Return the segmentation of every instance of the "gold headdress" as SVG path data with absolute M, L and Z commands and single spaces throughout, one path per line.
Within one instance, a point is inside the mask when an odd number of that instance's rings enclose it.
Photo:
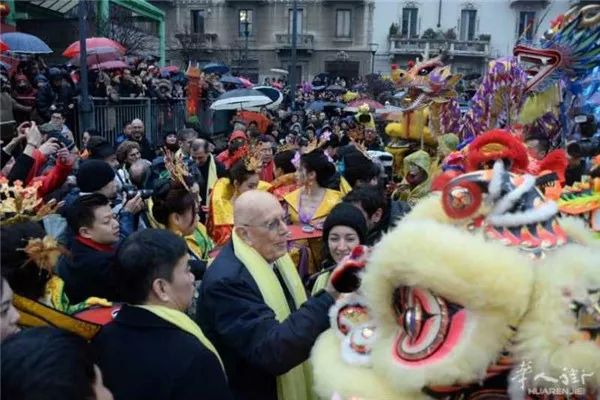
M 285 151 L 293 151 L 297 150 L 298 146 L 297 144 L 286 143 L 277 147 L 277 153 L 281 153 Z
M 43 239 L 37 238 L 30 239 L 24 249 L 19 249 L 24 251 L 29 257 L 28 261 L 33 261 L 40 270 L 46 270 L 50 275 L 54 273 L 53 269 L 57 262 L 60 255 L 64 253 L 62 246 L 50 235 L 46 235 Z
M 243 158 L 244 162 L 245 168 L 249 171 L 259 172 L 263 166 L 262 162 L 262 158 L 260 153 L 260 149 L 256 146 L 245 147 L 245 154 Z
M 42 198 L 38 197 L 38 190 L 42 182 L 38 182 L 24 187 L 21 181 L 16 181 L 11 186 L 6 178 L 0 178 L 0 225 L 5 225 L 28 221 L 38 221 L 47 215 L 54 213 L 59 206 L 55 200 L 50 201 L 44 204 Z
M 190 175 L 189 171 L 185 162 L 183 159 L 182 153 L 178 155 L 170 150 L 165 148 L 164 151 L 164 158 L 165 166 L 170 175 L 171 179 L 172 180 L 180 183 L 187 191 L 192 192 L 188 184 L 187 179 Z

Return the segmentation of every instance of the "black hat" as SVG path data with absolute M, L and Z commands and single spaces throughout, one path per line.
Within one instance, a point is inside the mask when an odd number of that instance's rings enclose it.
M 77 183 L 82 193 L 92 193 L 102 188 L 112 181 L 115 177 L 115 173 L 109 164 L 101 160 L 87 160 L 82 162 L 76 176 Z
M 109 142 L 105 141 L 101 141 L 93 144 L 88 144 L 89 159 L 99 160 L 103 160 L 116 153 L 113 147 Z
M 344 172 L 344 176 L 350 185 L 354 186 L 357 180 L 368 181 L 379 175 L 379 168 L 373 161 L 358 151 L 354 150 L 347 153 L 343 158 L 345 167 Z
M 324 221 L 323 230 L 323 239 L 327 242 L 330 230 L 336 226 L 347 226 L 353 229 L 357 232 L 361 244 L 365 243 L 368 229 L 364 215 L 360 209 L 349 203 L 338 203 L 331 211 Z

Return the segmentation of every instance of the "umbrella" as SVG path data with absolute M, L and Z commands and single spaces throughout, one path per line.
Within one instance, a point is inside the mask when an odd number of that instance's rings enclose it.
M 230 71 L 229 67 L 223 64 L 217 63 L 210 63 L 205 65 L 202 69 L 203 72 L 208 73 L 213 73 L 220 74 L 222 75 L 227 73 Z
M 10 50 L 10 47 L 2 41 L 0 39 L 0 52 L 4 52 Z
M 324 111 L 327 108 L 339 108 L 343 109 L 346 105 L 344 103 L 332 102 L 327 102 L 319 100 L 310 103 L 306 105 L 305 110 L 309 110 L 313 111 L 318 112 Z
M 284 74 L 282 75 L 287 75 L 290 73 L 287 70 L 283 69 L 275 68 L 271 68 L 270 71 L 275 73 Z
M 92 53 L 88 53 L 87 60 L 87 66 L 101 63 L 109 61 L 120 60 L 121 56 L 116 49 L 112 48 L 102 48 L 102 50 L 96 49 L 101 51 L 96 51 Z M 77 56 L 70 59 L 69 62 L 71 65 L 78 66 L 80 65 L 80 58 L 81 57 Z
M 272 87 L 268 86 L 260 86 L 253 88 L 262 93 L 271 99 L 271 103 L 266 106 L 267 109 L 276 109 L 282 102 L 284 97 L 282 93 L 278 90 Z
M 122 61 L 118 60 L 114 60 L 112 61 L 108 61 L 97 64 L 90 66 L 90 69 L 98 69 L 102 70 L 117 69 L 121 69 L 130 68 L 130 66 L 126 63 Z
M 327 89 L 324 90 L 336 93 L 344 93 L 348 90 L 343 87 L 338 85 L 331 85 L 325 88 Z
M 242 85 L 242 83 L 240 79 L 236 77 L 227 75 L 225 75 L 220 78 L 220 82 L 225 83 L 227 83 L 237 85 Z
M 168 65 L 170 66 L 161 67 L 160 70 L 161 74 L 162 73 L 166 72 L 170 74 L 176 74 L 180 72 L 180 68 L 176 66 L 172 65 Z
M 348 103 L 348 107 L 355 107 L 357 108 L 364 104 L 367 104 L 371 110 L 382 109 L 384 108 L 384 105 L 372 99 L 358 99 Z
M 107 38 L 101 37 L 86 38 L 86 53 L 92 54 L 100 49 L 113 49 L 117 51 L 120 55 L 124 55 L 126 51 L 125 47 L 113 40 Z M 67 47 L 67 49 L 63 52 L 63 56 L 71 58 L 77 56 L 80 52 L 80 41 L 76 41 Z
M 20 32 L 10 32 L 1 34 L 1 39 L 10 49 L 14 53 L 37 54 L 48 54 L 54 52 L 48 46 L 47 44 L 37 37 L 32 35 Z
M 271 103 L 271 99 L 258 90 L 250 89 L 236 89 L 223 94 L 209 107 L 213 110 L 232 110 L 263 106 Z
M 251 122 L 255 122 L 261 134 L 265 134 L 271 122 L 267 117 L 259 113 L 250 111 L 238 111 L 237 115 L 239 119 L 247 124 Z
M 241 77 L 239 79 L 242 85 L 247 88 L 253 88 L 254 84 L 249 80 L 245 78 Z
M 324 90 L 326 88 L 323 84 L 322 86 L 314 86 L 312 87 L 313 91 L 317 91 L 316 92 Z

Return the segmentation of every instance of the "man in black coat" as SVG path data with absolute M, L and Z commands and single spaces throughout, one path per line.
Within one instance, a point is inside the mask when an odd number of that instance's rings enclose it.
M 194 293 L 194 277 L 189 270 L 187 248 L 183 239 L 166 230 L 147 229 L 131 235 L 118 250 L 115 274 L 122 299 L 126 302 L 112 322 L 105 326 L 93 341 L 98 364 L 102 371 L 105 383 L 117 400 L 232 400 L 223 367 L 213 346 L 204 338 L 201 329 L 183 312 L 190 306 Z
M 119 223 L 112 211 L 108 198 L 102 194 L 94 193 L 78 197 L 66 211 L 67 222 L 71 231 L 76 234 L 70 249 L 71 257 L 58 265 L 58 273 L 65 283 L 65 291 L 71 303 L 75 304 L 84 301 L 90 297 L 99 297 L 111 300 L 117 300 L 116 290 L 112 275 L 115 251 L 114 245 L 119 241 Z
M 144 124 L 142 120 L 135 118 L 131 123 L 131 140 L 137 142 L 140 147 L 141 158 L 151 161 L 156 157 L 154 149 L 150 143 L 145 135 L 145 129 Z
M 232 390 L 237 400 L 286 400 L 278 397 L 277 377 L 306 361 L 317 337 L 329 327 L 328 312 L 337 294 L 331 285 L 302 304 L 298 304 L 290 287 L 290 276 L 281 271 L 279 264 L 287 255 L 287 230 L 284 213 L 276 198 L 268 193 L 257 191 L 248 191 L 236 200 L 234 214 L 235 225 L 232 240 L 227 243 L 206 273 L 199 291 L 197 315 L 199 324 L 222 356 Z M 240 260 L 240 249 L 249 246 L 258 258 L 254 266 L 259 265 L 267 275 L 271 270 L 283 294 L 278 300 L 289 307 L 290 313 L 283 321 L 279 321 L 274 310 L 263 296 L 258 282 L 250 270 L 257 271 Z M 292 265 L 295 280 L 299 280 L 296 270 Z
M 73 107 L 74 101 L 73 97 L 76 95 L 71 86 L 65 81 L 63 72 L 59 69 L 54 67 L 49 69 L 48 76 L 49 83 L 41 88 L 37 93 L 36 104 L 36 109 L 45 121 L 50 121 L 53 108 L 66 112 Z

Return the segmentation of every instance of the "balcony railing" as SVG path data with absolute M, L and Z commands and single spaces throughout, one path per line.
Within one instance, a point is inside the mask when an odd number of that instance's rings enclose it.
M 179 41 L 182 46 L 188 49 L 204 50 L 209 51 L 213 51 L 216 46 L 216 40 L 218 36 L 216 33 L 181 33 L 174 35 Z
M 390 50 L 390 54 L 405 55 L 419 55 L 424 54 L 427 58 L 431 54 L 437 54 L 443 50 L 450 56 L 490 57 L 490 45 L 489 41 L 469 41 L 429 39 L 409 39 L 396 36 L 391 36 L 389 40 Z
M 314 47 L 314 35 L 310 34 L 297 34 L 297 49 L 302 50 L 312 50 Z M 292 34 L 285 34 L 279 33 L 275 35 L 276 43 L 277 48 L 282 49 L 291 49 L 292 41 Z
M 509 0 L 511 6 L 522 6 L 535 7 L 544 8 L 551 2 L 548 0 Z

